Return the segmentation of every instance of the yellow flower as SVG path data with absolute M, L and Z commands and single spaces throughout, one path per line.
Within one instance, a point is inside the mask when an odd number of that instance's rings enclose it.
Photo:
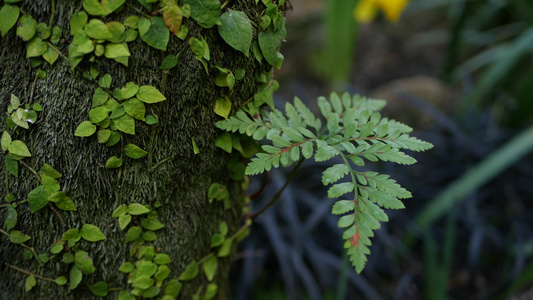
M 353 15 L 356 20 L 361 23 L 369 23 L 374 19 L 378 12 L 378 10 L 382 10 L 387 18 L 392 22 L 396 22 L 400 19 L 401 14 L 407 5 L 410 0 L 360 0 L 353 11 Z

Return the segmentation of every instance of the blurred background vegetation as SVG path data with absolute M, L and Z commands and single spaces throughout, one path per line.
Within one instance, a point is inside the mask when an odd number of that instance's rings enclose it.
M 533 299 L 533 122 L 533 0 L 411 0 L 397 22 L 388 20 L 389 15 L 381 13 L 367 23 L 357 22 L 352 14 L 359 0 L 290 0 L 293 9 L 287 12 L 287 38 L 281 49 L 286 59 L 276 75 L 281 84 L 276 96 L 277 107 L 297 96 L 313 108 L 318 95 L 328 95 L 332 91 L 356 93 L 389 101 L 385 115 L 400 120 L 415 128 L 415 135 L 436 145 L 433 150 L 413 155 L 420 163 L 406 167 L 383 163 L 367 167 L 389 174 L 413 194 L 413 198 L 405 201 L 406 210 L 388 212 L 390 221 L 377 232 L 365 270 L 358 277 L 343 255 L 341 232 L 337 227 L 337 217 L 330 214 L 332 204 L 320 182 L 324 164 L 304 164 L 297 177 L 276 205 L 257 220 L 250 236 L 241 243 L 233 272 L 234 299 Z M 272 170 L 267 190 L 252 203 L 256 209 L 269 201 L 284 183 L 289 170 Z M 259 189 L 265 177 L 253 177 L 250 193 Z M 377 3 L 403 1 L 399 0 L 360 0 Z

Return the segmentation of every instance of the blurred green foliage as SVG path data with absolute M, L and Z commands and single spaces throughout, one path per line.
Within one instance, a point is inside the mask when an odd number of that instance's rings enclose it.
M 449 19 L 450 23 L 449 38 L 442 76 L 443 80 L 447 82 L 464 79 L 473 76 L 474 80 L 474 85 L 462 105 L 462 111 L 473 105 L 484 104 L 495 104 L 501 115 L 503 123 L 516 127 L 523 126 L 533 120 L 533 116 L 529 113 L 533 108 L 533 87 L 531 83 L 533 79 L 533 68 L 530 67 L 533 61 L 533 1 L 525 0 L 468 1 L 462 0 L 455 0 L 448 3 L 450 7 Z

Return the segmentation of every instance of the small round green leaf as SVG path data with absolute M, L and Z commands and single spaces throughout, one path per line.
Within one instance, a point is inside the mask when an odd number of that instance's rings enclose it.
M 171 271 L 169 267 L 165 265 L 161 265 L 160 267 L 159 265 L 158 271 L 155 273 L 154 278 L 159 281 L 163 281 L 164 280 L 170 275 Z
M 132 135 L 136 134 L 135 133 L 135 122 L 133 118 L 127 114 L 125 114 L 118 118 L 113 120 L 113 124 L 115 125 L 117 129 L 123 132 Z
M 83 29 L 86 24 L 88 20 L 88 18 L 87 14 L 83 11 L 80 11 L 73 14 L 70 20 L 70 25 L 71 35 L 75 35 L 78 31 Z
M 131 116 L 138 120 L 145 121 L 145 113 L 146 111 L 144 103 L 140 101 L 136 98 L 132 98 L 124 102 L 123 105 L 125 112 Z
M 146 229 L 151 230 L 157 230 L 162 228 L 165 226 L 157 219 L 142 219 L 141 222 L 141 226 Z
M 124 262 L 119 269 L 119 271 L 124 273 L 128 273 L 132 272 L 135 268 L 135 267 L 132 262 L 126 261 L 128 262 Z
M 150 212 L 150 210 L 143 205 L 139 203 L 130 203 L 128 207 L 128 212 L 133 215 L 138 215 L 145 214 Z
M 8 132 L 4 130 L 2 134 L 2 136 L 0 140 L 1 147 L 3 151 L 7 151 L 10 144 L 11 144 L 12 140 L 12 139 Z
M 219 250 L 217 256 L 220 257 L 225 257 L 229 255 L 231 253 L 232 239 L 226 239 Z
M 85 274 L 90 274 L 94 272 L 95 270 L 92 259 L 89 257 L 88 253 L 82 250 L 77 250 L 74 256 L 74 262 L 81 272 Z
M 50 177 L 56 179 L 62 177 L 62 174 L 56 170 L 48 164 L 43 164 L 43 165 L 40 169 L 40 174 L 49 176 Z
M 189 281 L 193 279 L 197 276 L 199 272 L 199 268 L 197 263 L 194 259 L 186 268 L 183 272 L 179 277 L 178 279 L 181 281 Z
M 148 232 L 144 232 L 142 236 L 142 239 L 147 242 L 152 242 L 156 240 L 157 240 L 157 236 L 155 232 L 153 231 L 146 231 Z
M 54 193 L 60 190 L 60 186 L 58 182 L 53 178 L 43 174 L 39 177 L 41 177 L 41 181 L 45 190 L 50 192 L 53 193 Z
M 104 56 L 107 58 L 112 58 L 127 57 L 131 55 L 127 45 L 126 43 L 109 43 L 111 44 L 106 44 L 105 47 Z
M 5 156 L 5 164 L 7 171 L 13 175 L 13 176 L 18 177 L 18 173 L 19 169 L 18 167 L 18 163 L 17 159 L 14 159 L 9 156 Z
M 16 230 L 14 230 L 10 232 L 9 238 L 11 242 L 17 244 L 21 244 L 29 240 L 30 238 L 30 236 L 22 233 L 23 232 Z
M 72 290 L 76 288 L 82 280 L 83 276 L 82 272 L 80 270 L 77 266 L 78 265 L 73 265 L 72 267 L 69 275 L 70 279 L 69 289 Z
M 0 32 L 2 36 L 2 37 L 6 35 L 9 30 L 15 25 L 19 17 L 20 11 L 18 6 L 14 5 L 5 4 L 0 11 Z
M 231 105 L 232 107 L 231 101 L 227 98 L 229 97 L 226 97 L 222 98 L 218 98 L 216 101 L 214 111 L 216 114 L 226 119 L 228 118 L 229 114 L 231 111 Z
M 109 139 L 111 135 L 111 131 L 107 129 L 101 129 L 97 131 L 97 139 L 98 143 L 106 143 Z
M 131 98 L 138 92 L 139 88 L 139 86 L 133 82 L 128 82 L 123 88 L 114 90 L 113 95 L 117 100 L 123 100 Z
M 217 270 L 218 266 L 218 259 L 213 255 L 212 255 L 202 264 L 205 275 L 209 282 L 213 280 Z
M 167 55 L 161 64 L 159 68 L 159 69 L 164 70 L 166 70 L 171 69 L 177 65 L 178 60 L 176 55 Z
M 26 15 L 23 15 L 19 20 L 19 25 L 16 30 L 17 36 L 21 37 L 24 41 L 28 41 L 33 38 L 36 33 L 37 21 L 30 16 Z
M 118 168 L 122 165 L 123 161 L 122 158 L 119 158 L 115 156 L 111 156 L 107 161 L 105 165 L 105 167 L 109 169 L 114 168 Z
M 136 97 L 141 101 L 148 104 L 160 102 L 166 100 L 166 97 L 159 92 L 156 88 L 152 86 L 145 85 L 140 87 L 138 93 L 137 91 Z
M 7 205 L 7 214 L 4 224 L 6 231 L 8 231 L 15 227 L 18 219 L 18 214 L 16 210 L 13 206 L 14 205 Z
M 48 262 L 50 259 L 47 254 L 43 253 L 41 254 L 39 254 L 38 257 L 39 259 L 43 264 Z
M 210 28 L 215 25 L 221 24 L 219 18 L 221 11 L 221 5 L 219 0 L 184 0 L 183 4 L 190 6 L 190 16 L 201 26 L 205 28 Z M 187 14 L 184 10 L 183 14 L 186 15 Z
M 128 27 L 135 29 L 137 29 L 137 25 L 139 20 L 138 16 L 133 15 L 128 17 L 127 17 L 123 24 Z
M 151 261 L 143 260 L 141 261 L 136 262 L 137 272 L 137 276 L 145 276 L 149 277 L 153 276 L 156 273 L 158 266 Z M 153 251 L 153 247 L 146 247 L 147 253 L 149 248 L 151 248 L 152 253 Z
M 28 292 L 36 285 L 36 281 L 35 276 L 31 275 L 32 276 L 28 276 L 25 282 L 25 291 Z
M 157 124 L 158 121 L 157 120 L 154 116 L 150 115 L 149 114 L 146 118 L 146 122 L 148 125 L 152 125 Z
M 160 50 L 166 51 L 170 32 L 164 21 L 162 17 L 152 17 L 151 20 L 144 18 L 140 19 L 138 24 L 139 28 L 139 32 L 142 40 L 150 46 Z
M 57 277 L 55 280 L 55 282 L 56 284 L 61 286 L 66 284 L 67 283 L 67 279 L 63 276 L 59 276 L 61 277 Z
M 153 285 L 154 284 L 154 280 L 150 277 L 146 276 L 137 276 L 137 277 L 135 280 L 132 284 L 132 286 L 141 289 L 147 289 Z
M 97 39 L 108 39 L 112 38 L 112 36 L 109 30 L 105 24 L 100 20 L 98 19 L 91 19 L 85 26 L 84 30 L 87 35 L 92 38 Z
M 110 112 L 107 108 L 100 106 L 95 108 L 94 108 L 89 111 L 89 119 L 93 124 L 99 123 L 103 121 L 109 116 L 109 112 Z
M 68 230 L 63 234 L 62 239 L 64 241 L 78 241 L 81 239 L 81 235 L 78 229 L 75 228 L 73 229 Z
M 182 283 L 175 279 L 171 279 L 168 283 L 165 290 L 165 295 L 172 296 L 170 297 L 176 298 L 178 297 L 182 288 Z
M 69 252 L 65 252 L 62 257 L 62 262 L 66 264 L 70 264 L 74 262 L 74 256 L 73 254 Z
M 142 229 L 138 226 L 133 226 L 127 231 L 126 235 L 125 240 L 126 243 L 131 242 L 135 240 L 139 237 L 142 232 Z
M 59 240 L 51 247 L 50 252 L 53 254 L 57 254 L 61 252 L 64 248 L 64 241 Z
M 127 213 L 128 211 L 128 206 L 124 204 L 123 204 L 116 208 L 112 215 L 112 217 L 119 217 L 119 216 Z
M 238 11 L 230 10 L 220 16 L 220 21 L 221 23 L 218 27 L 219 34 L 227 43 L 235 49 L 243 53 L 247 58 L 249 55 L 249 51 L 253 36 L 253 31 L 251 23 L 249 19 L 245 13 Z
M 45 190 L 43 186 L 38 186 L 38 187 L 32 190 L 28 195 L 27 199 L 32 213 L 44 207 L 48 204 L 49 200 L 48 199 L 52 194 L 52 192 Z
M 127 214 L 120 215 L 118 220 L 119 222 L 119 226 L 121 230 L 124 230 L 131 221 L 132 218 L 130 214 L 128 212 Z
M 81 236 L 86 240 L 91 242 L 95 242 L 106 239 L 106 237 L 97 226 L 90 224 L 84 224 L 81 230 L 80 231 Z
M 149 152 L 145 151 L 137 146 L 132 144 L 128 144 L 127 146 L 126 144 L 124 151 L 125 155 L 129 157 L 134 159 L 138 159 L 148 154 L 148 153 Z
M 121 137 L 120 133 L 116 131 L 112 131 L 110 136 L 108 140 L 105 144 L 105 146 L 110 147 L 114 146 L 115 145 L 119 142 Z
M 231 135 L 227 132 L 225 132 L 216 138 L 215 142 L 215 146 L 216 146 L 222 149 L 228 153 L 231 153 L 233 147 Z
M 154 259 L 154 262 L 159 265 L 163 265 L 168 264 L 171 262 L 169 255 L 161 253 L 158 254 L 157 253 Z
M 25 143 L 19 140 L 15 140 L 11 142 L 11 143 L 8 147 L 8 149 L 9 153 L 16 156 L 17 157 L 22 157 L 20 158 L 27 157 L 31 157 L 31 153 L 30 153 L 28 148 Z
M 103 281 L 100 281 L 93 285 L 89 285 L 89 288 L 93 294 L 99 297 L 103 297 L 107 296 L 108 292 L 108 285 L 107 283 Z
M 74 135 L 80 137 L 86 137 L 90 136 L 95 133 L 97 128 L 96 127 L 94 124 L 89 121 L 84 121 L 77 127 L 75 132 Z
M 99 79 L 98 84 L 100 87 L 109 89 L 111 85 L 112 81 L 112 79 L 111 75 L 107 73 Z M 106 106 L 107 109 L 114 110 L 111 108 Z

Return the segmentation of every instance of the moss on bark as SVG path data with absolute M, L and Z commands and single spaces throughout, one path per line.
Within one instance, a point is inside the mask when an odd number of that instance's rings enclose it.
M 82 284 L 74 291 L 40 280 L 35 288 L 28 293 L 23 292 L 26 275 L 5 267 L 7 263 L 46 277 L 68 276 L 69 267 L 56 257 L 42 267 L 34 260 L 24 260 L 21 246 L 10 243 L 4 235 L 0 244 L 0 299 L 90 299 L 95 298 L 85 286 L 104 280 L 113 288 L 127 288 L 127 276 L 118 271 L 119 266 L 129 258 L 129 246 L 124 243 L 124 234 L 111 214 L 119 204 L 134 202 L 150 204 L 159 199 L 163 206 L 158 211 L 165 228 L 157 232 L 158 236 L 155 246 L 172 257 L 172 277 L 178 276 L 188 263 L 209 253 L 210 236 L 218 230 L 218 224 L 225 219 L 233 233 L 239 226 L 242 203 L 242 194 L 239 183 L 231 182 L 225 167 L 229 156 L 214 146 L 214 140 L 219 133 L 213 124 L 220 118 L 213 113 L 215 99 L 227 95 L 236 107 L 252 96 L 257 88 L 256 77 L 269 67 L 259 65 L 251 56 L 247 58 L 226 44 L 218 34 L 216 27 L 205 29 L 198 26 L 191 20 L 185 20 L 190 29 L 186 42 L 172 36 L 166 53 L 151 48 L 139 40 L 128 44 L 132 53 L 128 68 L 102 57 L 91 64 L 86 58 L 75 71 L 71 73 L 69 64 L 60 58 L 52 67 L 46 63 L 42 67 L 47 73 L 46 78 L 33 85 L 36 69 L 31 67 L 25 56 L 25 42 L 16 36 L 14 27 L 0 42 L 0 111 L 6 112 L 11 93 L 17 95 L 23 104 L 28 104 L 33 93 L 32 102 L 39 102 L 43 108 L 38 121 L 29 130 L 17 129 L 14 137 L 27 143 L 33 156 L 24 161 L 36 169 L 46 162 L 64 174 L 60 182 L 64 190 L 74 201 L 78 210 L 74 212 L 60 212 L 67 225 L 64 229 L 50 208 L 46 207 L 32 214 L 27 203 L 16 207 L 20 217 L 16 229 L 30 235 L 32 239 L 25 243 L 36 248 L 38 253 L 48 253 L 51 246 L 69 228 L 79 228 L 86 223 L 98 225 L 108 238 L 104 241 L 95 243 L 82 242 L 82 247 L 93 259 L 97 272 L 84 277 Z M 161 122 L 156 128 L 155 138 L 151 140 L 151 128 L 136 121 L 136 136 L 123 135 L 122 142 L 111 148 L 96 143 L 96 137 L 80 138 L 73 136 L 77 125 L 88 118 L 93 93 L 98 83 L 83 78 L 80 70 L 88 70 L 90 65 L 113 77 L 112 88 L 119 88 L 131 80 L 140 85 L 152 85 L 166 93 L 167 101 L 149 107 L 147 113 L 157 113 Z M 188 37 L 206 37 L 211 53 L 210 65 L 216 65 L 233 70 L 245 68 L 246 77 L 237 83 L 233 91 L 215 86 L 213 74 L 208 76 L 189 48 Z M 113 155 L 122 156 L 123 145 L 133 143 L 145 149 L 153 146 L 153 164 L 166 160 L 149 173 L 146 158 L 135 160 L 126 158 L 121 169 L 104 169 L 105 161 Z M 81 1 L 56 1 L 55 22 L 62 28 L 67 41 L 58 45 L 63 53 L 67 54 L 69 22 L 72 13 L 81 9 Z M 22 201 L 38 183 L 30 172 L 22 167 L 18 178 L 9 175 L 9 191 Z M 207 204 L 207 190 L 213 181 L 229 186 L 232 194 L 232 209 L 225 211 L 221 203 Z M 50 1 L 44 0 L 23 1 L 20 7 L 38 21 L 48 23 L 51 10 Z M 227 287 L 230 259 L 221 259 L 215 281 L 219 287 L 219 299 L 227 299 L 228 291 Z M 170 71 L 166 86 L 162 88 L 162 72 L 157 68 L 165 55 L 180 53 L 178 65 Z M 230 1 L 229 8 L 245 11 L 251 20 L 256 20 L 259 10 L 254 1 Z M 182 289 L 182 299 L 190 299 L 200 286 L 208 282 L 200 276 Z M 134 11 L 126 7 L 123 12 L 113 14 L 105 19 L 122 21 Z M 192 137 L 196 142 L 202 153 L 193 155 Z M 0 175 L 7 176 L 5 165 L 0 163 Z M 2 198 L 8 191 L 3 183 L 0 188 Z M 6 116 L 4 112 L 0 116 L 0 123 L 4 125 Z M 2 225 L 6 215 L 2 209 L 0 219 Z M 116 293 L 110 293 L 110 298 L 116 297 Z

